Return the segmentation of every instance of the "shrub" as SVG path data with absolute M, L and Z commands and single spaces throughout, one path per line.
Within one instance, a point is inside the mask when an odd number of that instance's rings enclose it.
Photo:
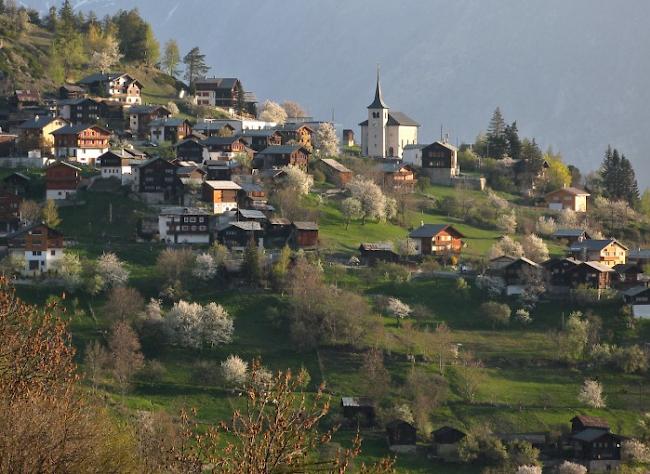
M 242 384 L 246 381 L 247 372 L 248 368 L 248 364 L 239 357 L 235 355 L 230 355 L 226 360 L 221 362 L 221 372 L 224 379 L 228 384 L 238 386 Z

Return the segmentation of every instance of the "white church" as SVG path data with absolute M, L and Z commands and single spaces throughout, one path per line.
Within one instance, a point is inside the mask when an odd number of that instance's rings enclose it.
M 419 124 L 405 114 L 395 111 L 390 111 L 383 99 L 378 70 L 376 89 L 374 101 L 368 107 L 368 119 L 360 123 L 361 131 L 361 147 L 362 155 L 377 158 L 402 158 L 404 148 L 408 145 L 418 143 L 418 132 Z

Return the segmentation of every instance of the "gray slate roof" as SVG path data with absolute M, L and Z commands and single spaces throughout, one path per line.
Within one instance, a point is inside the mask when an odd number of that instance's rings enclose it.
M 46 126 L 53 121 L 57 119 L 57 117 L 49 116 L 40 116 L 37 118 L 35 117 L 19 125 L 19 129 L 40 129 Z
M 600 239 L 596 240 L 592 239 L 588 239 L 581 242 L 577 242 L 571 245 L 570 250 L 573 252 L 583 251 L 581 250 L 585 249 L 588 251 L 599 251 L 614 242 L 620 244 L 623 248 L 628 249 L 615 239 Z
M 555 237 L 579 237 L 584 234 L 586 233 L 584 229 L 571 229 L 565 228 L 567 229 L 557 229 L 555 233 L 552 235 Z
M 290 154 L 304 147 L 300 145 L 278 145 L 276 146 L 270 146 L 266 148 L 259 153 L 261 155 L 288 154 Z

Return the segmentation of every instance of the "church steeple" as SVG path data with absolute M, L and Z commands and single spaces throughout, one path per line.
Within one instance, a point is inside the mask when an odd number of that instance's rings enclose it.
M 384 103 L 381 89 L 380 80 L 380 75 L 379 64 L 377 67 L 377 77 L 375 97 L 373 103 L 368 106 L 368 109 L 388 109 L 388 106 Z

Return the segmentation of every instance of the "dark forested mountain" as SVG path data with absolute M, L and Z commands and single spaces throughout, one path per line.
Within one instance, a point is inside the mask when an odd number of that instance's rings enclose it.
M 522 134 L 536 137 L 542 146 L 552 145 L 584 170 L 597 168 L 608 143 L 624 151 L 634 165 L 642 187 L 650 185 L 650 162 L 646 157 L 650 148 L 650 91 L 648 87 L 650 30 L 646 24 L 650 6 L 645 0 L 614 2 L 603 0 L 548 1 L 518 0 L 430 0 L 398 2 L 387 0 L 322 0 L 314 3 L 300 0 L 236 0 L 229 2 L 211 2 L 204 0 L 140 0 L 136 2 L 93 0 L 77 1 L 77 8 L 94 9 L 99 16 L 135 6 L 152 24 L 160 41 L 176 37 L 183 53 L 199 44 L 215 75 L 239 77 L 261 98 L 294 99 L 306 105 L 313 116 L 330 117 L 333 109 L 337 122 L 352 128 L 363 119 L 374 88 L 375 64 L 381 63 L 384 95 L 389 106 L 405 112 L 422 123 L 421 141 L 426 142 L 438 137 L 441 123 L 455 141 L 473 141 L 477 132 L 484 127 L 496 105 L 500 105 L 506 120 L 516 120 Z M 30 0 L 26 3 L 45 11 L 51 2 Z

